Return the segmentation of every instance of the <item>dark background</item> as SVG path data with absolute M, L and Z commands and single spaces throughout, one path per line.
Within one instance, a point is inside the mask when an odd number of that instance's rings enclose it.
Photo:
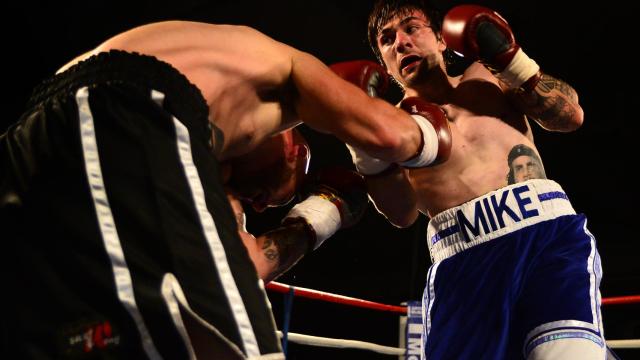
M 603 297 L 640 294 L 639 240 L 635 229 L 638 200 L 636 120 L 639 100 L 637 58 L 633 53 L 638 32 L 631 16 L 635 10 L 629 1 L 611 0 L 594 7 L 583 5 L 578 8 L 559 1 L 477 1 L 500 12 L 510 23 L 522 48 L 540 64 L 544 71 L 568 82 L 578 91 L 585 114 L 585 126 L 571 134 L 548 133 L 533 125 L 535 138 L 549 177 L 563 185 L 577 211 L 587 213 L 590 229 L 597 239 L 604 269 L 604 278 L 601 288 Z M 212 0 L 146 1 L 101 0 L 52 2 L 31 0 L 27 2 L 12 1 L 4 4 L 5 18 L 2 24 L 3 51 L 2 130 L 18 119 L 34 86 L 72 58 L 94 47 L 107 38 L 131 27 L 153 21 L 175 19 L 250 25 L 276 39 L 313 54 L 327 63 L 357 59 L 374 59 L 366 43 L 366 22 L 371 0 L 253 1 L 216 1 Z M 278 280 L 286 283 L 391 304 L 420 298 L 429 262 L 424 237 L 426 218 L 422 217 L 409 229 L 394 229 L 371 206 L 366 216 L 356 227 L 341 231 Z M 362 340 L 390 346 L 397 346 L 398 315 L 298 298 L 294 300 L 290 331 L 320 336 Z M 603 309 L 606 335 L 609 339 L 640 338 L 640 306 L 622 305 Z M 313 149 L 312 169 L 338 163 L 351 166 L 346 149 L 336 140 L 303 127 Z M 334 359 L 388 359 L 392 357 L 359 350 L 334 350 L 289 344 L 289 359 L 329 358 Z M 249 228 L 257 234 L 274 225 L 288 209 L 271 210 L 259 217 L 249 211 Z M 283 321 L 282 294 L 270 293 L 275 315 L 280 329 Z M 640 359 L 640 351 L 620 349 L 619 354 L 628 359 Z M 444 10 L 462 1 L 435 1 Z M 395 102 L 399 93 L 396 88 L 389 99 Z

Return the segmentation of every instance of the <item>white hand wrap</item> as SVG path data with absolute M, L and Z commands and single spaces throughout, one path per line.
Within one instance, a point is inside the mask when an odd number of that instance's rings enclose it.
M 506 68 L 501 72 L 495 75 L 498 79 L 509 86 L 509 88 L 515 89 L 519 88 L 523 84 L 532 77 L 537 74 L 540 69 L 539 65 L 525 54 L 522 49 L 518 49 L 514 57 Z
M 363 151 L 348 144 L 346 144 L 352 158 L 352 160 L 358 172 L 364 175 L 373 175 L 378 174 L 382 172 L 391 166 L 391 163 L 386 161 L 375 158 L 369 155 Z
M 318 195 L 311 195 L 302 202 L 294 206 L 289 212 L 285 218 L 302 218 L 314 229 L 316 236 L 316 240 L 314 250 L 318 248 L 324 241 L 335 233 L 342 226 L 340 213 L 337 207 L 330 201 Z
M 428 166 L 436 160 L 438 153 L 438 149 L 439 143 L 437 134 L 432 124 L 427 119 L 420 115 L 414 114 L 411 115 L 419 126 L 421 130 L 423 138 L 423 146 L 420 153 L 409 160 L 399 163 L 402 166 L 411 168 Z

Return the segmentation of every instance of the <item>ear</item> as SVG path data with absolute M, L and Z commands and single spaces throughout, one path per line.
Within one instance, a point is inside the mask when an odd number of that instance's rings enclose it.
M 294 160 L 297 154 L 297 146 L 298 145 L 294 144 L 293 138 L 292 129 L 289 129 L 279 134 L 282 138 L 283 142 L 283 149 L 286 160 L 290 161 Z
M 308 170 L 310 162 L 310 155 L 311 157 L 310 149 L 307 144 L 297 144 L 293 146 L 292 158 L 286 158 L 290 162 L 294 160 L 296 161 L 296 168 L 298 168 L 300 172 L 300 175 L 304 175 L 308 173 Z
M 442 36 L 441 33 L 438 40 L 439 43 L 438 48 L 440 52 L 444 52 L 445 49 L 446 51 L 447 46 L 446 42 Z
M 287 151 L 287 160 L 302 159 L 308 157 L 310 153 L 310 150 L 306 144 L 296 144 L 291 146 L 289 151 Z

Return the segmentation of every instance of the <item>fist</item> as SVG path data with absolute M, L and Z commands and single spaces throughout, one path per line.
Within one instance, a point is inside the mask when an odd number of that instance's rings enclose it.
M 320 195 L 333 202 L 339 210 L 342 224 L 342 228 L 350 227 L 359 221 L 365 213 L 368 202 L 368 198 L 365 181 L 362 175 L 350 170 L 338 166 L 322 169 L 309 175 L 302 191 L 310 195 Z
M 499 14 L 488 8 L 475 5 L 461 5 L 453 8 L 447 13 L 443 21 L 442 35 L 448 47 L 474 60 L 481 60 L 488 65 L 493 66 L 496 72 L 500 72 L 508 65 L 519 48 L 515 41 L 512 31 L 508 24 Z
M 350 61 L 337 63 L 330 66 L 334 73 L 365 91 L 370 97 L 380 97 L 384 95 L 389 85 L 389 78 L 384 68 L 379 64 L 375 62 L 366 60 L 359 60 L 357 61 Z
M 400 164 L 405 167 L 419 167 L 436 165 L 442 163 L 448 159 L 450 155 L 452 144 L 451 132 L 447 117 L 444 111 L 438 105 L 425 101 L 418 97 L 410 97 L 403 100 L 399 107 L 411 114 L 420 127 L 423 136 L 422 147 L 416 156 Z
M 503 82 L 511 88 L 521 88 L 528 91 L 534 88 L 540 77 L 539 66 L 522 51 L 516 42 L 510 26 L 499 14 L 488 8 L 475 5 L 461 5 L 453 8 L 445 15 L 442 28 L 442 35 L 449 48 L 473 60 L 480 60 Z
M 352 226 L 361 219 L 365 212 L 368 202 L 366 187 L 363 177 L 357 173 L 343 168 L 335 167 L 320 171 L 310 175 L 307 182 L 303 188 L 305 200 L 293 207 L 282 222 L 286 224 L 294 222 L 303 222 L 311 235 L 312 249 L 316 249 L 328 238 L 340 229 Z

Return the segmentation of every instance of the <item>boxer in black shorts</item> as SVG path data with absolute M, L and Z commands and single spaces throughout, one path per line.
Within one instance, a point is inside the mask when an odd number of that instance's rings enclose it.
M 405 160 L 421 154 L 422 133 L 411 116 L 381 101 L 369 98 L 359 89 L 338 77 L 316 59 L 245 27 L 223 26 L 173 21 L 148 25 L 120 34 L 62 68 L 58 74 L 37 87 L 22 118 L 0 137 L 0 214 L 5 250 L 7 312 L 3 327 L 3 348 L 7 358 L 34 359 L 64 358 L 139 359 L 283 359 L 263 287 L 249 254 L 238 234 L 238 227 L 223 185 L 229 174 L 222 174 L 221 165 L 243 156 L 283 131 L 304 121 L 315 129 L 329 132 L 387 162 Z M 287 219 L 304 222 L 314 247 L 341 226 L 335 216 L 315 220 L 309 210 L 318 207 L 334 212 L 327 203 L 336 204 L 335 194 L 322 189 L 293 209 Z M 265 189 L 260 195 L 244 194 L 245 199 L 265 205 L 279 204 L 281 197 Z

